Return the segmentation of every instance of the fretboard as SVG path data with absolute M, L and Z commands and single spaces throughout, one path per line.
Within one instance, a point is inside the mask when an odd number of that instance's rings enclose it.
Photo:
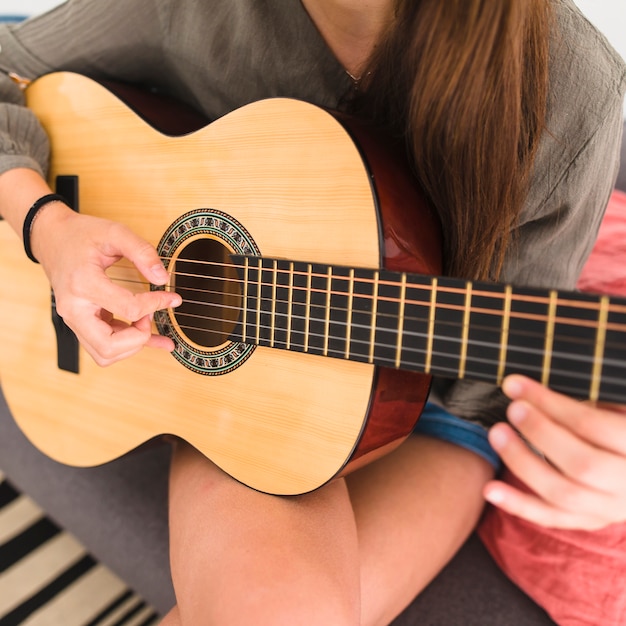
M 626 402 L 625 380 L 626 366 L 626 299 L 572 292 L 560 292 L 380 270 L 363 269 L 254 257 L 237 256 L 232 259 L 240 268 L 244 306 L 233 339 L 247 343 L 409 370 L 451 378 L 500 383 L 508 373 L 521 373 L 540 381 L 554 389 L 579 397 L 610 402 Z

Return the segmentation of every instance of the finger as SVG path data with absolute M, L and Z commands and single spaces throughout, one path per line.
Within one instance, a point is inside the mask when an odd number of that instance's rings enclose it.
M 70 318 L 64 319 L 76 335 L 80 343 L 97 364 L 105 366 L 137 353 L 143 346 L 166 350 L 170 352 L 174 350 L 175 344 L 171 338 L 154 333 L 151 316 L 145 316 L 132 324 L 116 319 L 110 311 L 90 305 L 77 308 L 74 313 L 75 318 L 81 320 L 80 324 L 73 325 Z M 129 328 L 134 328 L 136 332 L 124 332 Z
M 125 358 L 132 356 L 141 350 L 150 340 L 152 335 L 150 318 L 146 316 L 143 320 L 130 325 L 118 320 L 107 321 L 100 318 L 98 314 L 92 312 L 89 321 L 81 324 L 79 329 L 74 330 L 82 346 L 99 366 L 105 367 Z
M 169 352 L 173 351 L 175 347 L 174 341 L 169 337 L 152 332 L 153 329 L 152 320 L 147 316 L 131 324 L 144 333 L 148 335 L 148 339 L 144 345 L 146 347 L 165 350 Z M 121 330 L 125 330 L 126 324 L 123 324 Z
M 554 420 L 576 434 L 581 438 L 598 447 L 619 454 L 626 454 L 626 420 L 622 413 L 581 402 L 553 391 L 535 381 L 519 375 L 514 375 L 506 378 L 502 387 L 505 394 L 513 400 L 523 400 L 540 409 Z
M 144 347 L 148 347 L 156 349 L 160 349 L 171 352 L 175 349 L 175 342 L 169 337 L 152 332 L 153 328 L 152 321 L 147 315 L 146 317 L 134 323 L 134 325 L 141 329 L 145 326 L 145 331 L 150 333 L 149 337 Z
M 92 348 L 92 357 L 101 366 L 107 366 L 135 355 L 145 347 L 164 350 L 170 352 L 174 351 L 175 345 L 172 339 L 152 332 L 152 324 L 151 319 L 147 316 L 132 324 L 128 324 L 119 320 L 113 320 L 109 323 L 113 331 L 112 338 L 116 337 L 108 350 Z M 140 335 L 134 333 L 131 337 L 129 330 L 133 328 L 140 331 Z
M 146 347 L 161 349 L 171 352 L 175 347 L 174 341 L 169 337 L 152 332 L 153 330 L 152 320 L 147 316 L 131 324 L 148 336 L 148 340 L 145 344 Z M 123 332 L 127 327 L 131 325 L 120 320 L 113 319 L 109 322 L 115 333 Z
M 80 292 L 73 295 L 96 306 L 111 312 L 114 317 L 134 322 L 159 310 L 177 307 L 182 303 L 182 299 L 178 293 L 164 290 L 148 291 L 137 293 L 133 293 L 125 288 L 113 282 L 98 268 L 94 268 L 90 277 L 84 281 L 84 286 Z M 71 313 L 63 311 L 61 301 L 58 306 L 60 314 L 64 317 L 71 317 Z
M 533 494 L 523 492 L 506 483 L 499 481 L 491 481 L 485 485 L 483 492 L 485 499 L 506 512 L 538 525 L 551 528 L 570 529 L 598 530 L 606 526 L 610 523 L 603 519 L 555 508 Z
M 489 441 L 510 471 L 518 477 L 545 502 L 556 508 L 573 514 L 582 511 L 607 511 L 614 510 L 616 505 L 612 495 L 589 487 L 579 483 L 562 474 L 561 472 L 530 449 L 508 424 L 500 423 L 491 428 L 489 435 Z
M 568 428 L 555 421 L 526 401 L 517 400 L 510 405 L 507 412 L 510 421 L 529 443 L 548 457 L 549 461 L 557 467 L 563 474 L 581 484 L 596 490 L 611 493 L 624 492 L 623 477 L 626 472 L 626 460 L 623 456 L 598 447 L 584 439 Z
M 121 224 L 113 224 L 111 228 L 116 230 L 108 238 L 105 253 L 112 257 L 124 257 L 131 261 L 146 279 L 156 285 L 164 285 L 169 281 L 169 276 L 155 248 L 148 242 Z
M 147 347 L 166 351 L 171 352 L 175 349 L 175 345 L 174 341 L 170 338 L 165 336 L 152 333 L 148 341 L 145 345 Z

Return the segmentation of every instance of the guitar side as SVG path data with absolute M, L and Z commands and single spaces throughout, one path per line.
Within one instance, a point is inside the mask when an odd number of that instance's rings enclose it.
M 232 476 L 258 490 L 279 494 L 303 493 L 319 487 L 352 464 L 362 462 L 377 450 L 358 448 L 369 417 L 379 420 L 407 403 L 398 396 L 399 383 L 370 365 L 259 347 L 241 367 L 222 376 L 201 376 L 181 366 L 171 355 L 146 349 L 131 359 L 102 370 L 81 350 L 78 375 L 56 367 L 56 340 L 50 317 L 50 289 L 41 268 L 26 261 L 17 238 L 1 224 L 0 300 L 1 382 L 12 413 L 25 434 L 45 453 L 60 462 L 81 466 L 104 463 L 122 455 L 155 436 L 169 432 L 188 441 Z M 246 107 L 202 129 L 181 137 L 168 137 L 154 130 L 99 84 L 73 74 L 53 74 L 35 82 L 28 90 L 28 102 L 50 134 L 53 150 L 51 181 L 58 175 L 78 175 L 80 212 L 123 222 L 155 246 L 170 223 L 189 210 L 209 207 L 233 216 L 246 227 L 264 255 L 346 265 L 378 266 L 383 255 L 379 217 L 368 171 L 342 126 L 318 108 L 288 100 L 276 100 Z M 386 390 L 392 396 L 389 404 L 380 401 Z M 121 269 L 128 279 L 138 278 L 132 271 Z

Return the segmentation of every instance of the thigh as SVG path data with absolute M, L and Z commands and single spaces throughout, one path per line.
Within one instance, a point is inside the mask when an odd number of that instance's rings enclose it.
M 174 453 L 170 479 L 170 527 L 171 567 L 181 624 L 298 624 L 305 615 L 309 623 L 358 624 L 360 603 L 359 559 L 355 520 L 344 480 L 336 480 L 312 493 L 295 497 L 278 497 L 257 492 L 235 481 L 188 445 L 179 443 Z
M 359 544 L 363 624 L 389 624 L 439 572 L 458 550 L 476 525 L 484 506 L 481 487 L 494 475 L 492 466 L 476 454 L 454 444 L 425 436 L 413 435 L 397 450 L 347 477 L 347 481 L 356 521 Z
M 343 479 L 338 479 L 308 495 L 285 498 L 258 493 L 236 482 L 186 444 L 179 444 L 173 458 L 170 485 L 170 536 L 172 572 L 182 623 L 284 623 L 299 623 L 304 615 L 309 623 L 388 624 L 446 564 L 474 528 L 483 506 L 481 487 L 492 475 L 491 466 L 477 455 L 452 444 L 415 435 L 394 452 Z

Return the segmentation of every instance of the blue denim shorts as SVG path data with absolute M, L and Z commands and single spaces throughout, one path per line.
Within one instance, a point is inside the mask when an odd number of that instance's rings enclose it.
M 501 466 L 500 458 L 489 443 L 487 436 L 487 429 L 479 425 L 462 419 L 451 414 L 443 408 L 431 402 L 427 402 L 421 415 L 413 431 L 415 433 L 429 436 L 455 444 L 472 451 L 485 459 L 498 471 Z

